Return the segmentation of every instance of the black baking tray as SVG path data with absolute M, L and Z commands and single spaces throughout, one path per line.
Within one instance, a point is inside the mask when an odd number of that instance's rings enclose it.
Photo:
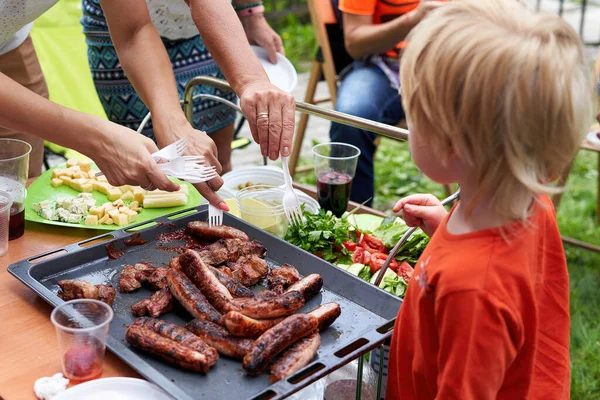
M 288 263 L 296 266 L 301 275 L 319 273 L 323 277 L 324 287 L 320 294 L 308 302 L 299 312 L 309 311 L 324 303 L 333 301 L 340 304 L 342 313 L 332 326 L 321 333 L 322 343 L 315 360 L 302 370 L 284 380 L 271 385 L 266 374 L 256 377 L 246 376 L 239 361 L 222 356 L 206 376 L 172 367 L 131 347 L 124 339 L 126 329 L 135 319 L 130 309 L 131 305 L 151 295 L 151 291 L 143 288 L 131 294 L 118 293 L 113 306 L 115 317 L 110 327 L 107 346 L 110 350 L 143 376 L 163 389 L 177 400 L 208 399 L 278 399 L 285 398 L 378 346 L 390 338 L 394 320 L 401 304 L 400 299 L 270 234 L 226 213 L 223 223 L 243 230 L 253 239 L 259 240 L 267 249 L 267 261 L 272 267 Z M 138 262 L 150 262 L 153 266 L 166 265 L 177 253 L 165 249 L 165 245 L 155 241 L 158 235 L 183 228 L 191 221 L 208 219 L 207 205 L 195 208 L 107 234 L 27 259 L 9 266 L 8 271 L 55 307 L 63 302 L 57 295 L 58 290 L 57 281 L 64 279 L 81 279 L 95 284 L 109 283 L 118 288 L 119 273 L 124 266 Z M 163 319 L 182 325 L 192 317 L 182 312 L 164 314 Z M 112 259 L 108 257 L 107 246 L 125 252 L 119 259 Z M 144 245 L 126 246 L 125 240 L 132 237 L 148 241 Z

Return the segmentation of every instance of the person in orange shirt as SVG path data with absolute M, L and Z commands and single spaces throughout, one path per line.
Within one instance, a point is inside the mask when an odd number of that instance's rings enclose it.
M 548 194 L 561 191 L 551 183 L 573 158 L 585 134 L 591 115 L 589 92 L 590 73 L 578 34 L 559 17 L 531 12 L 514 0 L 456 0 L 430 14 L 408 37 L 409 44 L 402 58 L 401 77 L 404 107 L 408 117 L 410 150 L 416 164 L 430 179 L 443 184 L 458 183 L 461 191 L 460 200 L 448 214 L 437 199 L 430 195 L 414 195 L 401 199 L 395 206 L 409 226 L 419 226 L 432 237 L 415 268 L 393 332 L 386 398 L 393 400 L 459 399 L 464 400 L 511 399 L 568 399 L 570 395 L 569 332 L 569 282 L 565 256 L 554 210 Z
M 432 10 L 444 4 L 442 1 L 422 0 L 339 0 L 338 7 L 342 14 L 345 47 L 349 55 L 356 60 L 353 64 L 350 72 L 344 75 L 337 94 L 336 110 L 363 118 L 394 125 L 403 119 L 404 115 L 398 94 L 399 49 L 404 47 L 406 35 Z M 351 190 L 350 200 L 371 205 L 374 194 L 374 177 L 373 162 L 376 135 L 367 131 L 333 122 L 331 126 L 330 137 L 332 141 L 348 143 L 357 146 L 361 151 L 356 173 Z

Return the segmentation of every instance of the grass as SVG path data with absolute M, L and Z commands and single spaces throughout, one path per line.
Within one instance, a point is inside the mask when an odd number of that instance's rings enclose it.
M 578 248 L 566 246 L 571 292 L 571 397 L 575 399 L 600 400 L 600 255 Z M 591 152 L 581 151 L 576 159 L 558 213 L 558 221 L 562 234 L 600 245 L 600 228 L 596 223 L 596 184 L 598 172 L 597 156 Z M 373 207 L 387 212 L 399 198 L 408 194 L 421 192 L 432 193 L 440 198 L 444 196 L 442 187 L 423 176 L 411 160 L 406 143 L 382 139 L 375 161 L 376 181 L 376 193 Z M 314 173 L 298 175 L 300 182 L 315 184 Z M 302 159 L 300 165 L 312 163 L 311 159 Z

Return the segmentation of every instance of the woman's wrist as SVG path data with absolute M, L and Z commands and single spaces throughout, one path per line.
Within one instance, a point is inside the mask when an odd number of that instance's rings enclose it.
M 189 123 L 182 112 L 177 114 L 161 115 L 156 117 L 152 116 L 152 121 L 154 133 L 159 147 L 162 147 L 169 144 L 178 138 L 176 133 L 185 130 L 189 125 Z

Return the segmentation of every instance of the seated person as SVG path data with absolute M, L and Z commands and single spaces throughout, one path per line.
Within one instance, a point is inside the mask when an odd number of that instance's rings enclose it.
M 399 81 L 398 77 L 399 65 L 399 51 L 406 44 L 402 41 L 414 26 L 418 24 L 429 12 L 445 3 L 441 1 L 387 0 L 339 0 L 339 8 L 343 14 L 343 27 L 346 50 L 355 60 L 351 70 L 343 79 L 337 94 L 336 110 L 353 115 L 376 121 L 394 125 L 400 122 L 404 117 L 401 102 L 398 96 Z M 371 205 L 374 194 L 374 180 L 373 161 L 376 134 L 358 128 L 332 123 L 330 133 L 331 141 L 348 143 L 357 146 L 361 151 L 350 199 L 360 203 L 370 199 L 366 204 Z

